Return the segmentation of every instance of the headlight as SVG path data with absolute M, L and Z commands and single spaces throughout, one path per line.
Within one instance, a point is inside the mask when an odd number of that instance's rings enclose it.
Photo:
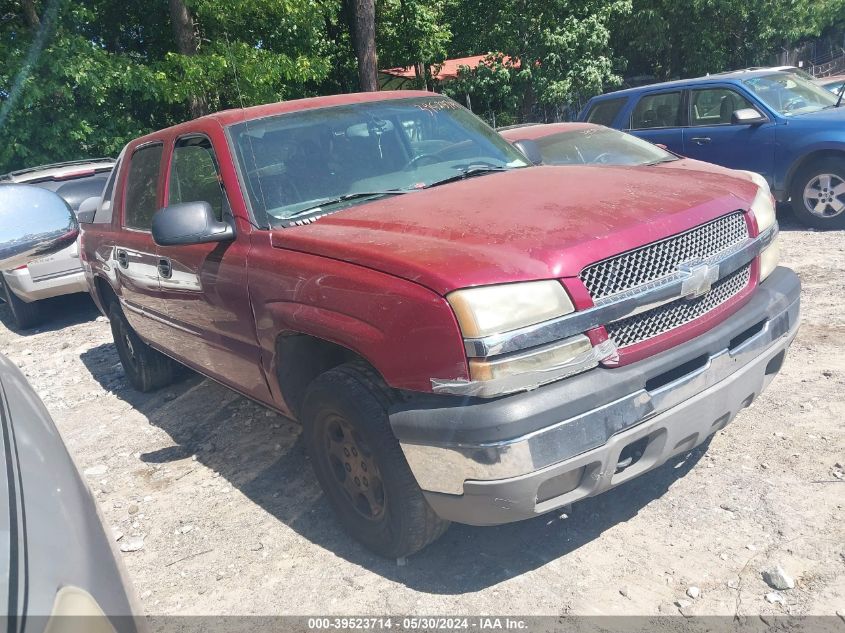
M 758 227 L 758 232 L 762 233 L 776 225 L 776 211 L 775 200 L 765 179 L 759 174 L 752 172 L 746 172 L 758 186 L 758 191 L 751 206 L 751 211 L 755 217 Z M 778 265 L 780 253 L 779 239 L 777 235 L 772 242 L 760 255 L 760 281 L 764 281 Z
M 770 190 L 767 180 L 760 174 L 756 172 L 744 170 L 737 170 L 747 175 L 748 175 L 752 182 L 753 182 L 761 189 L 768 191 Z
M 574 311 L 574 306 L 562 285 L 556 280 L 539 281 L 478 287 L 459 290 L 451 293 L 446 297 L 454 311 L 464 337 L 477 338 L 506 332 L 564 315 Z
M 771 274 L 771 272 L 778 266 L 780 255 L 780 238 L 778 234 L 766 249 L 761 252 L 760 257 L 760 281 L 762 281 Z
M 589 339 L 584 335 L 578 335 L 537 350 L 490 359 L 473 359 L 469 360 L 470 376 L 471 380 L 478 381 L 487 381 L 530 372 L 548 372 L 575 366 L 579 366 L 585 362 L 593 359 L 593 348 Z M 563 377 L 556 374 L 555 379 Z
M 776 223 L 776 217 L 775 202 L 767 185 L 763 188 L 759 189 L 751 206 L 751 211 L 755 217 L 758 227 L 760 234 Z

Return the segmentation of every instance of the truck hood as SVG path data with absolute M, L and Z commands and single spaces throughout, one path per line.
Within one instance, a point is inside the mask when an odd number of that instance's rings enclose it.
M 313 224 L 274 230 L 270 236 L 274 247 L 300 251 L 353 263 L 417 282 L 441 294 L 468 286 L 574 276 L 587 264 L 682 231 L 739 208 L 748 208 L 757 188 L 746 178 L 693 169 L 669 170 L 651 167 L 571 166 L 541 166 L 479 176 L 454 183 L 357 205 L 316 220 Z

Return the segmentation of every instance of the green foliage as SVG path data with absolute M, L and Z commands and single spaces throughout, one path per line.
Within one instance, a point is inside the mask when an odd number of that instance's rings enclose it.
M 196 16 L 200 40 L 197 55 L 177 54 L 166 1 L 53 0 L 34 4 L 42 19 L 44 45 L 31 64 L 26 63 L 28 53 L 40 30 L 27 24 L 20 4 L 14 0 L 0 0 L 0 60 L 0 106 L 6 113 L 0 121 L 0 172 L 24 166 L 96 155 L 116 155 L 126 142 L 144 133 L 190 118 L 187 104 L 192 97 L 203 97 L 211 111 L 314 94 L 331 69 L 331 45 L 325 34 L 325 12 L 337 11 L 337 7 L 322 8 L 309 0 L 245 0 L 234 4 L 220 0 L 197 0 L 189 4 Z M 45 10 L 55 5 L 55 19 L 50 20 Z
M 444 22 L 442 0 L 380 0 L 377 4 L 377 43 L 380 65 L 384 68 L 412 66 L 417 63 L 427 66 L 444 61 L 447 56 L 447 46 L 451 37 L 450 29 Z
M 446 11 L 454 22 L 466 27 L 455 35 L 456 46 L 463 51 L 497 51 L 475 70 L 463 69 L 458 82 L 443 89 L 455 96 L 469 95 L 472 102 L 484 104 L 486 111 L 498 113 L 497 124 L 526 117 L 536 107 L 578 101 L 620 81 L 617 71 L 621 66 L 610 50 L 610 30 L 612 22 L 623 18 L 630 10 L 630 0 L 522 0 L 518 2 L 488 2 L 480 0 L 453 0 Z
M 783 47 L 793 45 L 803 39 L 819 35 L 825 27 L 845 21 L 845 13 L 839 0 L 761 0 L 749 3 L 738 0 L 690 0 L 681 4 L 670 0 L 633 0 L 633 10 L 630 20 L 619 23 L 614 33 L 614 39 L 619 42 L 619 53 L 629 60 L 629 73 L 634 74 L 653 75 L 661 79 L 692 76 L 763 64 Z
M 357 90 L 356 63 L 349 30 L 351 1 L 343 0 L 184 0 L 195 25 L 193 48 L 178 47 L 166 0 L 0 0 L 0 172 L 53 161 L 116 154 L 130 138 L 188 119 L 199 109 L 208 111 L 313 95 Z M 475 69 L 463 68 L 457 80 L 438 87 L 499 125 L 547 115 L 559 116 L 591 95 L 618 84 L 622 72 L 667 78 L 720 71 L 764 62 L 785 47 L 821 33 L 838 40 L 845 22 L 842 0 L 761 0 L 755 3 L 724 0 L 446 0 L 376 0 L 376 40 L 381 67 L 416 67 L 428 86 L 431 75 L 445 58 L 488 54 L 487 61 Z

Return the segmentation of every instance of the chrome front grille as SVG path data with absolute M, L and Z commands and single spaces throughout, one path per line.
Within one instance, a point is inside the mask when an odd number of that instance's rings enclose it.
M 692 321 L 723 304 L 743 290 L 749 284 L 751 264 L 747 265 L 715 283 L 707 294 L 691 300 L 682 298 L 630 317 L 606 325 L 607 333 L 620 349 L 648 340 Z
M 676 273 L 680 264 L 707 259 L 742 243 L 749 237 L 747 225 L 742 211 L 737 211 L 677 235 L 604 260 L 591 265 L 582 270 L 580 277 L 595 302 Z

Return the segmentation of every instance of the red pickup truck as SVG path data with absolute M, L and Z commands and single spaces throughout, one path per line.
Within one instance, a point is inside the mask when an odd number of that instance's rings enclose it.
M 441 535 L 451 521 L 487 526 L 532 517 L 614 487 L 705 441 L 755 399 L 777 373 L 798 327 L 800 283 L 793 271 L 778 266 L 778 232 L 772 197 L 764 181 L 739 172 L 692 167 L 538 166 L 460 105 L 437 94 L 403 91 L 316 98 L 221 112 L 148 135 L 126 145 L 92 222 L 83 226 L 82 257 L 92 296 L 111 324 L 118 352 L 131 385 L 146 391 L 172 382 L 179 362 L 301 423 L 311 464 L 342 525 L 371 549 L 394 558 L 415 552 Z

